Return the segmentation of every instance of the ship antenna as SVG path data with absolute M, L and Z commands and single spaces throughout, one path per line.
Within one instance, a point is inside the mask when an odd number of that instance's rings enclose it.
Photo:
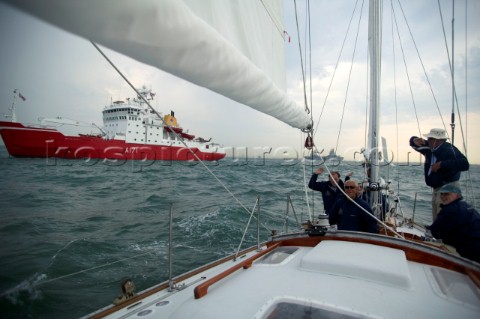
M 12 107 L 10 108 L 11 112 L 11 120 L 12 122 L 16 122 L 17 121 L 16 116 L 16 101 L 18 89 L 15 89 L 14 91 Z

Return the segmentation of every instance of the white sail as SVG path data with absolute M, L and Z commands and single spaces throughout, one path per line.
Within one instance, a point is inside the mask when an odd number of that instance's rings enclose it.
M 156 67 L 191 82 L 211 90 L 276 118 L 294 127 L 304 129 L 311 123 L 303 108 L 297 105 L 284 91 L 284 56 L 282 4 L 279 0 L 196 1 L 188 0 L 188 4 L 179 0 L 145 0 L 141 1 L 121 0 L 85 0 L 81 1 L 57 0 L 19 1 L 1 0 L 59 27 L 133 58 L 139 61 Z

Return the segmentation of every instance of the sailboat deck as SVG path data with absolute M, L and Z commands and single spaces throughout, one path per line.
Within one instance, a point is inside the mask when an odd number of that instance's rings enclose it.
M 241 258 L 220 265 L 198 274 L 184 282 L 187 286 L 180 293 L 161 291 L 107 318 L 305 318 L 317 318 L 335 313 L 340 318 L 404 318 L 408 315 L 418 318 L 478 318 L 480 311 L 480 291 L 466 275 L 442 268 L 418 263 L 407 260 L 403 251 L 391 248 L 374 246 L 369 244 L 323 240 L 313 247 L 282 246 L 259 258 L 248 269 L 239 269 L 208 287 L 208 293 L 197 300 L 194 295 L 195 287 L 221 272 L 241 263 L 258 252 L 253 251 Z

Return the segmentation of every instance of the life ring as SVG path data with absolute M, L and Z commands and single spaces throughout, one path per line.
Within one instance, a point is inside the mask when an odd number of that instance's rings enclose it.
M 164 120 L 167 125 L 174 127 L 178 127 L 178 125 L 177 121 L 175 117 L 169 114 L 164 116 Z

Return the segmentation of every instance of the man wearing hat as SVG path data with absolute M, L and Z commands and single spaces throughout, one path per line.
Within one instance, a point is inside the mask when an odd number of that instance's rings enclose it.
M 442 239 L 443 243 L 453 246 L 461 256 L 475 261 L 480 263 L 480 214 L 464 201 L 463 202 L 460 188 L 452 184 L 446 184 L 438 190 L 441 197 L 441 209 L 437 218 L 429 228 L 433 236 L 438 239 Z
M 434 222 L 440 209 L 440 195 L 438 191 L 442 186 L 451 183 L 455 183 L 455 186 L 459 187 L 458 181 L 460 178 L 460 172 L 465 171 L 469 169 L 469 163 L 466 157 L 454 146 L 446 141 L 448 139 L 446 131 L 440 128 L 432 128 L 428 134 L 423 134 L 428 140 L 414 136 L 410 138 L 410 146 L 415 150 L 425 156 L 424 170 L 425 180 L 426 184 L 433 188 L 432 201 L 432 217 Z

